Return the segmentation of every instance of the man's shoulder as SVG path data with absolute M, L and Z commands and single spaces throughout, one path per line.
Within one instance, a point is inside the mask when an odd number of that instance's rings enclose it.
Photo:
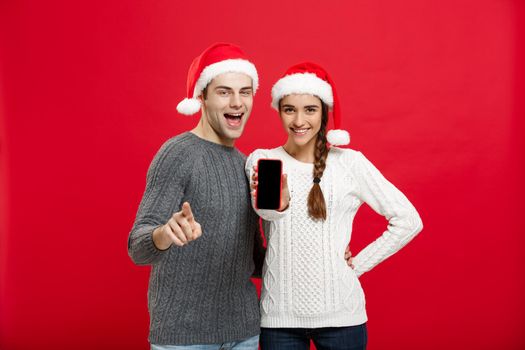
M 195 143 L 190 132 L 185 132 L 171 137 L 167 140 L 165 141 L 161 147 L 161 149 L 165 148 L 169 149 L 178 148 L 183 149 L 188 147 Z
M 234 147 L 233 152 L 233 156 L 243 160 L 241 161 L 245 162 L 246 161 L 247 155 L 239 149 L 236 147 Z
M 191 160 L 200 155 L 199 149 L 200 150 L 199 144 L 194 136 L 189 132 L 184 132 L 184 133 L 174 136 L 165 141 L 160 148 L 158 152 L 157 156 L 162 156 L 172 158 L 177 158 L 181 160 Z
M 150 166 L 150 172 L 159 173 L 172 173 L 175 166 L 180 171 L 188 172 L 197 163 L 202 156 L 201 148 L 189 132 L 186 132 L 170 138 L 164 142 L 155 155 Z

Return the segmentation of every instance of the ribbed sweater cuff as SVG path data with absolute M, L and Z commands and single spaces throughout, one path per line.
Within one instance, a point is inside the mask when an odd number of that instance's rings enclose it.
M 153 237 L 152 233 L 158 226 L 152 226 L 148 227 L 144 227 L 140 228 L 133 239 L 131 250 L 132 250 L 135 262 L 139 264 L 151 264 L 159 260 L 161 257 L 167 250 L 161 250 L 156 247 L 153 241 Z
M 276 317 L 262 316 L 261 327 L 268 328 L 313 328 L 336 327 L 342 327 L 359 325 L 367 322 L 367 316 L 365 311 L 350 315 L 347 313 L 339 313 L 331 315 L 327 315 L 311 318 L 313 317 L 301 317 L 290 315 L 281 315 Z
M 241 327 L 222 331 L 212 332 L 192 333 L 172 332 L 169 334 L 160 330 L 151 330 L 149 337 L 150 344 L 167 345 L 185 345 L 208 344 L 216 344 L 244 340 L 260 334 L 260 327 L 258 323 L 250 326 Z

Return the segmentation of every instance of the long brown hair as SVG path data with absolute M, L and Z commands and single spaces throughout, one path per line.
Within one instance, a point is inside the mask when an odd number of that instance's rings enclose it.
M 314 152 L 315 158 L 313 174 L 314 179 L 314 183 L 309 193 L 307 202 L 309 215 L 314 219 L 320 220 L 318 219 L 326 220 L 326 205 L 323 193 L 319 183 L 326 167 L 326 161 L 328 154 L 328 150 L 326 134 L 326 130 L 328 119 L 328 105 L 321 101 L 322 105 L 322 116 L 320 129 L 317 135 L 316 147 Z

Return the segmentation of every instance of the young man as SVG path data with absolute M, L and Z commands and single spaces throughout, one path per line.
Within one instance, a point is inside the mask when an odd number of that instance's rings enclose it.
M 168 140 L 157 153 L 148 171 L 146 188 L 128 242 L 128 251 L 131 258 L 137 265 L 152 265 L 148 294 L 148 304 L 150 315 L 150 328 L 149 339 L 152 349 L 257 349 L 260 323 L 259 307 L 255 288 L 250 279 L 256 268 L 254 259 L 260 267 L 263 258 L 257 215 L 251 210 L 249 187 L 244 171 L 245 157 L 234 146 L 235 140 L 241 136 L 252 109 L 253 97 L 258 86 L 257 70 L 239 47 L 230 44 L 220 43 L 211 46 L 193 61 L 188 74 L 188 97 L 176 107 L 180 113 L 190 115 L 202 111 L 200 121 L 194 129 Z

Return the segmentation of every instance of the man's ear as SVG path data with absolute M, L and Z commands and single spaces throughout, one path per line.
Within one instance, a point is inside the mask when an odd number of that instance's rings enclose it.
M 207 92 L 207 90 L 208 86 L 206 86 L 201 92 L 201 94 L 197 97 L 201 103 L 202 104 L 206 99 L 208 90 Z
M 201 104 L 201 108 L 205 108 L 205 99 L 203 95 L 204 94 L 202 94 L 197 97 L 197 98 Z
M 206 98 L 203 96 L 206 94 L 202 93 L 200 93 L 202 94 L 195 98 L 200 102 L 201 108 L 201 112 L 203 112 L 201 115 L 202 116 L 204 116 L 205 113 L 204 112 L 206 110 Z

